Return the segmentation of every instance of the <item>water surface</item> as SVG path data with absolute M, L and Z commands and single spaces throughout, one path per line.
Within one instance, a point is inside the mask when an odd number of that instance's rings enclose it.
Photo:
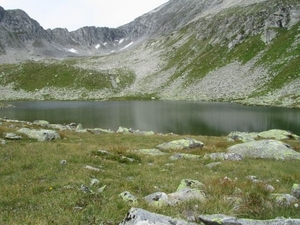
M 232 131 L 237 131 L 258 132 L 275 128 L 280 129 L 289 130 L 296 134 L 300 135 L 300 109 L 293 109 L 272 107 L 246 106 L 230 103 L 204 102 L 166 101 L 28 101 L 24 102 L 9 102 L 17 107 L 0 110 L 0 118 L 6 117 L 12 119 L 31 121 L 40 119 L 49 121 L 51 123 L 67 124 L 73 122 L 82 124 L 84 128 L 100 128 L 111 129 L 115 131 L 121 126 L 145 131 L 151 130 L 157 133 L 167 133 L 171 132 L 179 134 L 208 135 L 226 135 Z

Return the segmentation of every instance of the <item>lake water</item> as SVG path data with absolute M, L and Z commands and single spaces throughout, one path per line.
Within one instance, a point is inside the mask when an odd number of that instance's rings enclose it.
M 35 120 L 46 120 L 52 123 L 67 124 L 73 122 L 82 124 L 84 128 L 101 128 L 117 130 L 119 126 L 147 131 L 151 130 L 157 133 L 168 133 L 202 135 L 226 135 L 233 131 L 258 132 L 270 129 L 280 129 L 289 130 L 296 134 L 300 135 L 300 109 L 292 109 L 271 107 L 245 106 L 232 103 L 202 102 L 168 101 L 27 101 L 23 102 L 9 102 L 17 107 L 0 110 L 0 118 L 6 117 L 10 119 L 24 120 L 33 122 Z

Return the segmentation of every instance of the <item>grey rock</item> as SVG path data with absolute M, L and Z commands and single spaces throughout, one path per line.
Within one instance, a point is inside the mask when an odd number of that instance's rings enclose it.
M 276 194 L 271 194 L 271 196 L 276 202 L 278 206 L 280 206 L 285 207 L 290 206 L 294 203 L 297 203 L 298 201 L 299 200 L 295 197 L 289 194 L 282 194 L 274 193 Z
M 51 130 L 38 130 L 26 128 L 22 128 L 17 131 L 19 133 L 21 133 L 26 135 L 30 138 L 35 139 L 39 141 L 52 141 L 58 139 L 60 139 L 60 135 L 55 131 Z
M 300 199 L 300 184 L 294 184 L 291 191 L 291 195 L 292 195 L 298 199 Z
M 101 171 L 101 169 L 87 165 L 83 168 L 94 171 L 99 172 Z
M 119 127 L 117 131 L 117 133 L 130 134 L 135 134 L 149 136 L 147 135 L 152 135 L 156 134 L 152 131 L 145 131 L 135 130 L 131 128 Z
M 32 123 L 35 125 L 42 126 L 48 126 L 50 123 L 48 121 L 42 120 L 36 120 Z
M 261 141 L 256 141 L 240 144 L 234 145 L 228 148 L 228 152 L 231 153 L 235 153 L 239 154 L 243 157 L 254 158 L 271 159 L 282 160 L 299 160 L 300 158 L 300 153 L 299 153 L 295 151 L 287 144 L 280 141 L 274 140 L 259 140 Z
M 188 188 L 193 189 L 203 190 L 205 187 L 205 185 L 199 181 L 197 180 L 187 179 L 183 179 L 177 189 L 177 191 L 183 190 Z
M 6 141 L 5 140 L 0 138 L 0 141 L 1 145 L 5 145 L 6 143 Z
M 157 149 L 138 149 L 140 150 L 135 150 L 135 152 L 148 155 L 153 155 L 156 156 L 163 155 L 167 154 Z
M 126 202 L 132 204 L 136 204 L 138 201 L 137 197 L 132 194 L 128 191 L 124 191 L 126 192 L 122 192 L 119 196 Z
M 87 129 L 87 131 L 92 133 L 95 134 L 101 134 L 105 133 L 110 134 L 114 133 L 114 131 L 107 129 L 98 128 L 95 128 L 91 129 Z
M 236 153 L 226 153 L 220 152 L 222 153 L 216 153 L 206 154 L 204 157 L 204 159 L 209 159 L 207 158 L 214 160 L 222 160 L 235 161 L 239 161 L 243 160 L 243 158 L 240 154 Z
M 176 219 L 166 216 L 149 212 L 145 210 L 136 208 L 131 208 L 124 219 L 123 220 L 119 225 L 169 225 L 196 225 L 196 223 L 193 223 L 178 219 Z
M 204 144 L 200 141 L 190 138 L 183 138 L 185 139 L 176 140 L 169 142 L 163 143 L 157 146 L 157 148 L 164 150 L 181 150 L 188 149 L 199 148 L 203 148 L 204 146 Z
M 155 192 L 157 193 L 153 193 L 144 197 L 144 198 L 149 205 L 156 207 L 166 206 L 167 204 L 168 199 L 168 195 L 166 193 L 162 192 Z
M 100 181 L 98 179 L 94 178 L 92 180 L 91 178 L 90 185 L 91 187 L 97 185 L 101 184 L 100 183 Z
M 292 133 L 293 132 L 277 129 L 272 129 L 272 130 L 261 132 L 257 135 L 260 137 L 268 139 L 274 139 L 278 140 L 291 139 L 300 140 L 300 138 L 299 136 Z
M 17 135 L 13 133 L 5 133 L 4 136 L 5 139 L 10 140 L 18 140 L 22 139 L 22 136 Z
M 82 184 L 80 188 L 80 190 L 86 193 L 92 193 L 92 190 L 88 187 Z
M 200 159 L 200 156 L 198 155 L 183 153 L 177 153 L 173 155 L 168 159 L 173 160 L 177 160 L 184 159 L 191 160 Z
M 202 215 L 198 216 L 199 221 L 206 225 L 215 225 L 219 224 L 226 225 L 299 225 L 300 223 L 300 219 L 286 219 L 282 218 L 271 220 L 260 220 L 246 219 L 229 216 L 224 215 L 220 214 L 215 214 L 217 215 Z
M 64 165 L 68 162 L 65 160 L 61 160 L 60 163 L 62 165 Z
M 167 203 L 168 205 L 172 206 L 185 202 L 193 200 L 196 200 L 203 203 L 206 201 L 206 197 L 205 193 L 201 190 L 189 188 L 185 188 L 170 194 L 168 194 L 168 198 Z
M 251 132 L 253 133 L 244 132 L 234 131 L 236 132 L 231 132 L 229 135 L 228 133 L 227 140 L 232 141 L 239 141 L 246 142 L 255 141 L 255 137 L 256 138 L 258 137 L 258 133 Z

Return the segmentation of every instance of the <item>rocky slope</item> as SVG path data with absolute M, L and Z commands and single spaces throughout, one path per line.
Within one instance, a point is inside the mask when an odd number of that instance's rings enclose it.
M 289 1 L 269 0 L 216 0 L 212 1 L 202 0 L 171 0 L 165 4 L 137 18 L 130 23 L 115 29 L 91 27 L 84 27 L 72 32 L 65 29 L 44 30 L 40 25 L 21 10 L 5 10 L 0 7 L 0 62 L 7 63 L 22 61 L 22 66 L 1 65 L 1 99 L 102 99 L 131 96 L 138 98 L 151 96 L 162 99 L 234 101 L 249 104 L 300 107 L 300 71 L 299 67 L 300 57 L 300 3 L 296 0 Z M 70 66 L 87 79 L 96 79 L 92 74 L 99 74 L 109 83 L 98 87 L 82 86 L 78 88 L 78 84 L 58 85 L 55 77 L 63 71 L 70 70 Z M 22 85 L 22 79 L 28 80 L 28 76 L 41 77 L 41 70 L 28 69 L 28 59 L 37 60 L 33 63 L 48 69 L 47 76 L 52 81 L 43 84 L 31 83 L 31 87 Z M 60 68 L 51 72 L 47 65 Z M 128 81 L 128 70 L 132 76 Z

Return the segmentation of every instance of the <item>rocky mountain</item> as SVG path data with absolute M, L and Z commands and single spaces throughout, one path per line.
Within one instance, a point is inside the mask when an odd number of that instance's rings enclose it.
M 143 96 L 164 99 L 234 101 L 248 104 L 271 105 L 294 107 L 300 107 L 300 49 L 300 0 L 171 0 L 161 6 L 137 18 L 130 23 L 114 29 L 102 27 L 84 27 L 72 32 L 62 28 L 44 30 L 38 23 L 21 10 L 5 10 L 0 7 L 0 63 L 25 62 L 21 68 L 16 65 L 9 69 L 3 65 L 2 86 L 12 96 L 6 95 L 1 99 L 17 98 L 13 89 L 23 89 L 22 98 L 43 99 L 47 98 L 64 99 L 77 98 L 92 99 L 102 99 L 114 97 Z M 18 73 L 23 69 L 23 74 L 39 72 L 36 76 L 42 76 L 39 69 L 43 64 L 48 69 L 43 74 L 47 75 L 48 82 L 30 87 L 22 86 Z M 67 86 L 58 85 L 53 75 L 72 70 L 79 71 L 76 79 L 70 79 Z M 95 79 L 94 74 L 102 74 L 98 88 L 85 85 L 78 88 L 78 81 L 82 79 Z M 35 61 L 23 62 L 28 59 Z M 54 61 L 59 58 L 64 60 Z

